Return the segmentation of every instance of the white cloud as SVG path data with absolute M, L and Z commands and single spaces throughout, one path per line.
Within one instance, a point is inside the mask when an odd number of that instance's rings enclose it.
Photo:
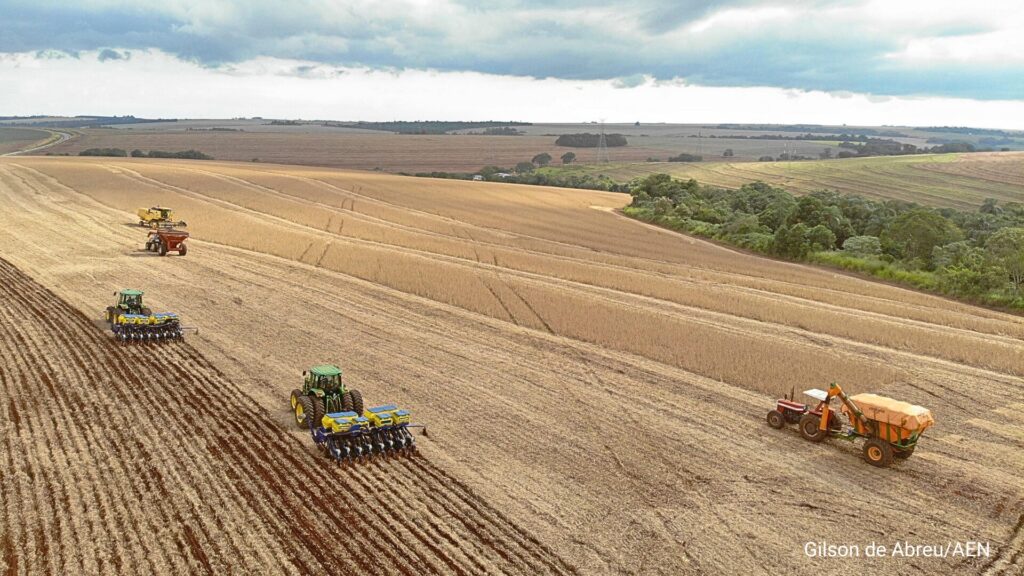
M 99 61 L 95 52 L 83 52 L 80 58 L 46 59 L 27 53 L 0 57 L 0 114 L 132 114 L 142 117 L 216 117 L 257 116 L 287 118 L 352 120 L 439 119 L 499 119 L 544 122 L 581 122 L 604 118 L 611 122 L 648 122 L 712 123 L 727 122 L 844 124 L 856 125 L 962 125 L 1024 129 L 1024 101 L 981 101 L 945 98 L 878 98 L 869 94 L 754 88 L 699 87 L 679 80 L 659 81 L 647 78 L 625 91 L 614 81 L 577 81 L 420 70 L 376 70 L 332 67 L 312 62 L 261 57 L 233 65 L 230 70 L 206 68 L 157 51 L 133 51 L 131 59 Z

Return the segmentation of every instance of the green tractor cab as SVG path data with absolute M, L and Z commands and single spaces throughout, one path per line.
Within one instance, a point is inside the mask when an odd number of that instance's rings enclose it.
M 113 313 L 151 315 L 150 309 L 144 306 L 142 301 L 143 291 L 132 289 L 125 289 L 113 294 L 118 297 L 117 303 L 108 309 L 108 320 L 113 321 L 109 314 Z
M 359 415 L 363 414 L 364 409 L 362 395 L 358 390 L 347 389 L 342 378 L 342 372 L 336 365 L 316 365 L 303 373 L 304 379 L 302 389 L 293 389 L 290 400 L 296 423 L 301 428 L 309 428 L 311 417 L 313 423 L 319 427 L 324 414 L 342 412 L 354 412 Z

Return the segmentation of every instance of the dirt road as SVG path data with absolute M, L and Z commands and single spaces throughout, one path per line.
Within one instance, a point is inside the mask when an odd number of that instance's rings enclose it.
M 393 401 L 409 407 L 432 431 L 419 450 L 439 483 L 435 498 L 473 499 L 514 533 L 529 535 L 512 559 L 486 550 L 487 539 L 465 530 L 445 554 L 421 549 L 411 528 L 373 547 L 420 550 L 419 561 L 443 572 L 476 565 L 463 547 L 477 550 L 485 571 L 531 573 L 537 569 L 605 573 L 840 573 L 856 569 L 900 574 L 1020 571 L 1024 406 L 1020 399 L 1023 319 L 803 266 L 772 262 L 638 225 L 591 206 L 621 207 L 622 195 L 401 178 L 367 173 L 214 163 L 18 158 L 0 163 L 0 255 L 88 315 L 96 317 L 119 287 L 143 288 L 153 308 L 178 312 L 202 330 L 189 344 L 215 374 L 202 387 L 216 390 L 221 379 L 274 431 L 290 426 L 286 397 L 304 367 L 316 362 L 336 361 L 371 402 Z M 886 471 L 868 467 L 859 458 L 859 444 L 807 444 L 793 431 L 772 431 L 762 421 L 775 393 L 824 385 L 836 379 L 852 390 L 874 390 L 931 407 L 939 423 L 912 458 Z M 807 557 L 806 542 L 861 544 L 885 540 L 925 544 L 963 540 L 991 542 L 990 558 L 830 559 Z M 157 203 L 173 205 L 190 224 L 194 239 L 187 258 L 156 257 L 140 251 L 144 233 L 132 225 L 134 208 Z M 330 472 L 333 483 L 359 492 L 372 477 L 386 476 L 402 487 L 379 495 L 380 506 L 445 511 L 462 505 L 432 505 L 409 463 L 399 461 L 351 476 Z M 289 453 L 321 472 L 297 429 L 272 442 L 250 428 L 262 458 Z M 226 469 L 214 467 L 196 473 L 225 485 Z M 199 403 L 181 409 L 211 420 L 214 409 Z M 333 522 L 314 512 L 315 525 Z

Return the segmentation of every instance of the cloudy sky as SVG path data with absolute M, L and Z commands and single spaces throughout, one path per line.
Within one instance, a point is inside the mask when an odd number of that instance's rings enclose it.
M 535 121 L 804 122 L 863 124 L 925 124 L 1024 127 L 1024 12 L 1015 1 L 956 2 L 908 0 L 771 1 L 637 0 L 566 0 L 473 2 L 469 0 L 297 0 L 274 2 L 259 0 L 80 0 L 72 4 L 48 0 L 0 0 L 0 114 L 134 114 L 138 116 L 213 117 L 251 116 L 350 119 L 515 119 Z

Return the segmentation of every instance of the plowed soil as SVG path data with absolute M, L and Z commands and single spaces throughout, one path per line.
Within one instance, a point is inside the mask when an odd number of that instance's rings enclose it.
M 4 448 L 2 561 L 9 573 L 116 572 L 353 572 L 380 561 L 386 573 L 667 573 L 1020 573 L 1024 490 L 1023 319 L 815 268 L 761 259 L 637 223 L 613 213 L 628 197 L 578 191 L 417 179 L 324 169 L 217 163 L 21 157 L 0 162 L 0 329 Z M 290 420 L 287 398 L 303 367 L 335 361 L 370 403 L 397 402 L 430 426 L 416 457 L 339 468 L 324 461 Z M 882 471 L 862 462 L 859 443 L 808 444 L 792 429 L 776 431 L 764 425 L 764 415 L 780 393 L 825 385 L 834 379 L 850 392 L 873 391 L 928 406 L 938 421 L 912 457 Z M 117 288 L 143 288 L 153 309 L 177 312 L 201 330 L 183 342 L 160 347 L 117 347 L 96 320 Z M 834 559 L 805 556 L 806 542 L 943 544 L 971 540 L 991 543 L 991 557 Z M 135 224 L 134 209 L 158 203 L 173 206 L 193 231 L 189 256 L 160 258 L 140 250 L 146 234 Z

